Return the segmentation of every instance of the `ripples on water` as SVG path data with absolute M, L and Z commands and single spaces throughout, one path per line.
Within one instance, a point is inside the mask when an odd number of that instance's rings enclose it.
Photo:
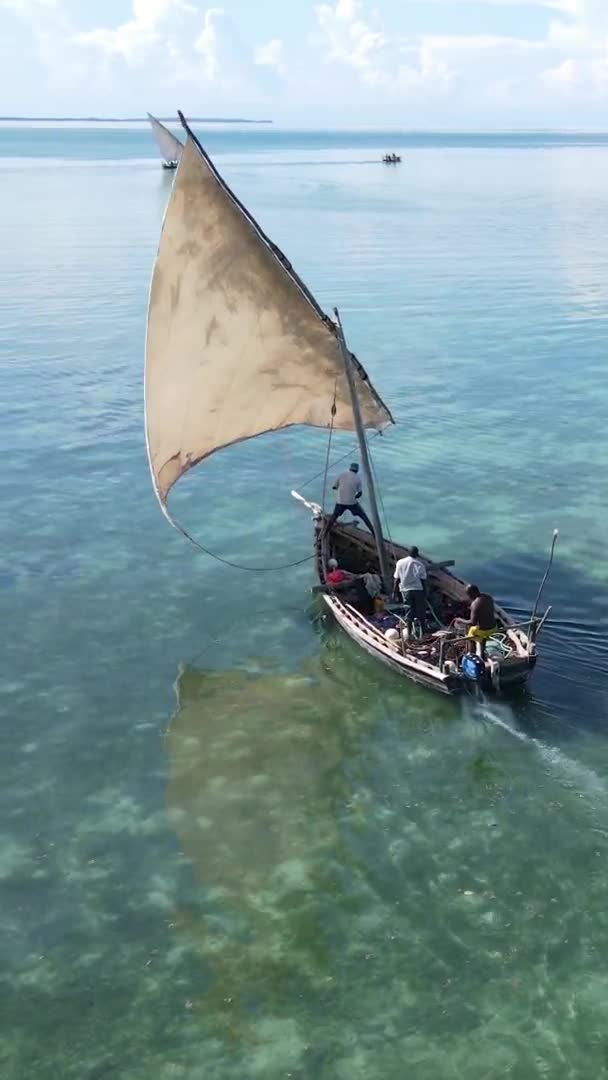
M 381 137 L 229 133 L 211 138 L 227 176 L 327 306 L 340 303 L 351 343 L 396 413 L 398 428 L 372 444 L 392 532 L 456 563 L 520 615 L 531 610 L 554 526 L 562 529 L 558 556 L 544 598 L 554 608 L 529 690 L 507 703 L 450 702 L 394 680 L 322 623 L 309 603 L 310 570 L 251 578 L 200 558 L 165 526 L 152 497 L 143 447 L 141 381 L 147 285 L 169 182 L 149 159 L 145 133 L 0 133 L 6 193 L 0 212 L 6 255 L 0 266 L 0 392 L 5 405 L 2 540 L 6 557 L 0 579 L 7 614 L 3 690 L 0 878 L 4 940 L 0 1060 L 3 1078 L 241 1080 L 245 1077 L 386 1080 L 451 1078 L 601 1076 L 607 1055 L 606 752 L 607 667 L 605 362 L 608 262 L 605 147 L 531 138 L 388 141 L 409 148 L 400 171 L 370 164 Z M 326 444 L 319 433 L 292 432 L 216 455 L 174 495 L 178 515 L 205 544 L 240 562 L 281 562 L 308 552 L 310 522 L 288 493 L 321 468 Z

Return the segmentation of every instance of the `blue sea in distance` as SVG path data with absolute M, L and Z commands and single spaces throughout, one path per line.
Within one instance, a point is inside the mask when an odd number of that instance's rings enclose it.
M 530 611 L 545 565 L 553 528 L 560 528 L 559 548 L 543 601 L 553 608 L 528 690 L 506 701 L 443 700 L 379 668 L 324 622 L 311 594 L 312 566 L 259 574 L 239 572 L 200 554 L 167 526 L 152 494 L 144 446 L 142 387 L 147 290 L 171 182 L 144 127 L 0 127 L 3 197 L 0 203 L 1 594 L 4 616 L 0 777 L 0 1075 L 3 1080 L 427 1080 L 591 1080 L 608 1069 L 608 601 L 607 536 L 608 136 L 594 135 L 282 131 L 269 127 L 197 129 L 221 171 L 328 309 L 338 304 L 350 343 L 395 415 L 396 427 L 371 443 L 390 535 L 419 546 L 493 592 L 516 616 Z M 207 548 L 237 562 L 269 567 L 308 556 L 311 522 L 289 491 L 320 498 L 326 435 L 296 429 L 222 451 L 188 476 L 171 497 L 177 517 Z M 353 455 L 352 438 L 335 439 L 334 456 Z M 382 166 L 384 151 L 401 152 L 401 167 Z

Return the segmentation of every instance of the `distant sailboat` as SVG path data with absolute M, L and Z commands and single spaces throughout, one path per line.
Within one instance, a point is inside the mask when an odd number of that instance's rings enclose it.
M 183 151 L 183 144 L 157 119 L 148 112 L 148 117 L 152 130 L 153 135 L 160 151 L 163 161 L 163 168 L 168 169 L 176 169 Z

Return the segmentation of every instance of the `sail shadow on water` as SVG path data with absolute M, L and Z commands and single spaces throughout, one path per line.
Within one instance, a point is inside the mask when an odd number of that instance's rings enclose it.
M 379 935 L 392 901 L 402 896 L 404 884 L 399 852 L 382 853 L 387 820 L 400 832 L 400 815 L 409 800 L 408 773 L 438 755 L 432 723 L 455 712 L 452 702 L 432 698 L 431 721 L 423 732 L 421 701 L 429 705 L 428 695 L 412 687 L 412 735 L 422 730 L 422 736 L 407 744 L 408 717 L 401 684 L 390 676 L 370 685 L 368 662 L 362 671 L 356 649 L 346 644 L 347 656 L 337 652 L 307 661 L 297 672 L 253 675 L 245 671 L 181 670 L 176 683 L 177 705 L 165 738 L 169 772 L 167 799 L 169 817 L 181 848 L 191 863 L 198 898 L 175 916 L 180 935 L 195 947 L 208 969 L 209 981 L 201 1007 L 219 1032 L 244 1042 L 253 1037 L 257 1009 L 286 1018 L 296 987 L 316 1014 L 336 993 L 345 966 L 364 964 L 364 944 L 370 932 Z M 383 869 L 374 868 L 370 848 Z
M 180 912 L 179 926 L 207 963 L 211 982 L 203 1004 L 215 1033 L 244 1046 L 252 1039 L 256 1010 L 262 1004 L 280 1019 L 294 980 L 314 995 L 325 989 L 330 967 L 325 930 L 319 909 L 322 897 L 331 891 L 331 853 L 339 842 L 332 810 L 332 774 L 343 756 L 342 733 L 329 714 L 327 724 L 319 723 L 324 692 L 311 693 L 311 680 L 293 675 L 254 678 L 244 673 L 181 671 L 177 683 L 178 706 L 167 735 L 170 772 L 168 811 L 180 843 L 205 893 L 199 909 Z
M 200 990 L 191 1010 L 234 1063 L 234 1076 L 350 1076 L 360 1060 L 374 1077 L 400 1077 L 403 1061 L 414 1055 L 429 1076 L 448 1078 L 453 1058 L 461 1070 L 473 1059 L 469 1076 L 488 1076 L 484 1062 L 506 1038 L 525 1058 L 527 1046 L 518 1026 L 534 1005 L 540 985 L 552 1000 L 563 1031 L 571 994 L 581 973 L 578 938 L 595 930 L 575 891 L 601 841 L 589 825 L 603 824 L 604 816 L 567 791 L 535 750 L 513 741 L 490 742 L 482 723 L 463 723 L 460 704 L 407 686 L 360 655 L 356 646 L 336 635 L 294 670 L 263 674 L 242 670 L 181 670 L 176 684 L 177 706 L 166 735 L 168 818 L 191 868 L 192 883 L 172 917 L 180 948 L 193 952 L 201 963 Z M 563 992 L 552 989 L 546 951 L 555 965 L 565 962 Z M 603 892 L 600 879 L 585 880 L 585 890 L 599 902 Z M 505 978 L 522 982 L 517 994 L 505 997 Z M 566 947 L 559 915 L 571 911 Z M 552 1057 L 552 1041 L 542 1051 Z
M 545 934 L 532 934 L 534 910 L 553 912 L 550 900 L 573 888 L 546 848 L 529 860 L 513 857 L 521 842 L 520 827 L 552 835 L 545 799 L 531 799 L 539 766 L 534 754 L 524 754 L 515 770 L 495 755 L 480 757 L 480 744 L 463 740 L 458 705 L 413 689 L 411 699 L 397 680 L 381 679 L 367 698 L 368 672 L 359 670 L 357 649 L 347 644 L 344 655 L 332 651 L 329 673 L 315 658 L 296 673 L 252 676 L 243 671 L 182 671 L 177 682 L 177 707 L 166 736 L 169 776 L 167 809 L 180 846 L 190 862 L 194 881 L 189 899 L 172 918 L 182 947 L 195 950 L 203 965 L 200 996 L 193 999 L 193 1011 L 236 1061 L 247 1060 L 246 1076 L 278 1076 L 280 1068 L 313 1078 L 340 1064 L 345 1077 L 358 1057 L 371 1067 L 370 1075 L 397 1077 L 402 1055 L 420 1054 L 431 1076 L 448 1077 L 450 1054 L 463 1065 L 472 1052 L 482 1057 L 530 1004 L 543 973 Z M 579 820 L 554 822 L 569 858 L 581 863 Z M 504 1003 L 504 971 L 534 973 L 518 996 Z M 422 701 L 439 711 L 424 728 Z M 513 915 L 512 896 L 522 895 L 520 914 Z M 584 857 L 597 840 L 584 836 Z M 441 1007 L 441 1040 L 434 1020 Z M 484 1075 L 480 1062 L 470 1075 Z

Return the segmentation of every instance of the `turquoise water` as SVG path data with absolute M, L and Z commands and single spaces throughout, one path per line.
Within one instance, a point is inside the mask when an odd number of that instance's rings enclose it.
M 532 603 L 555 525 L 562 534 L 545 600 L 554 606 L 537 671 L 526 693 L 506 703 L 450 702 L 395 680 L 322 623 L 310 597 L 311 569 L 248 576 L 202 557 L 165 524 L 150 490 L 142 426 L 142 357 L 148 282 L 171 177 L 162 173 L 146 132 L 0 130 L 4 198 L 0 205 L 0 388 L 3 454 L 0 581 L 6 628 L 2 670 L 0 1063 L 3 1080 L 279 1079 L 368 1080 L 608 1076 L 608 946 L 607 529 L 606 332 L 608 313 L 608 158 L 604 138 L 421 136 L 369 133 L 212 132 L 206 141 L 225 175 L 327 307 L 339 304 L 350 341 L 399 423 L 372 445 L 391 533 L 449 559 L 521 615 Z M 273 565 L 309 553 L 309 519 L 288 495 L 293 486 L 318 499 L 325 448 L 323 433 L 293 431 L 231 449 L 190 474 L 173 498 L 178 517 L 206 546 L 236 561 Z M 377 160 L 385 149 L 404 151 L 401 169 L 385 169 Z M 352 452 L 343 435 L 335 454 Z

